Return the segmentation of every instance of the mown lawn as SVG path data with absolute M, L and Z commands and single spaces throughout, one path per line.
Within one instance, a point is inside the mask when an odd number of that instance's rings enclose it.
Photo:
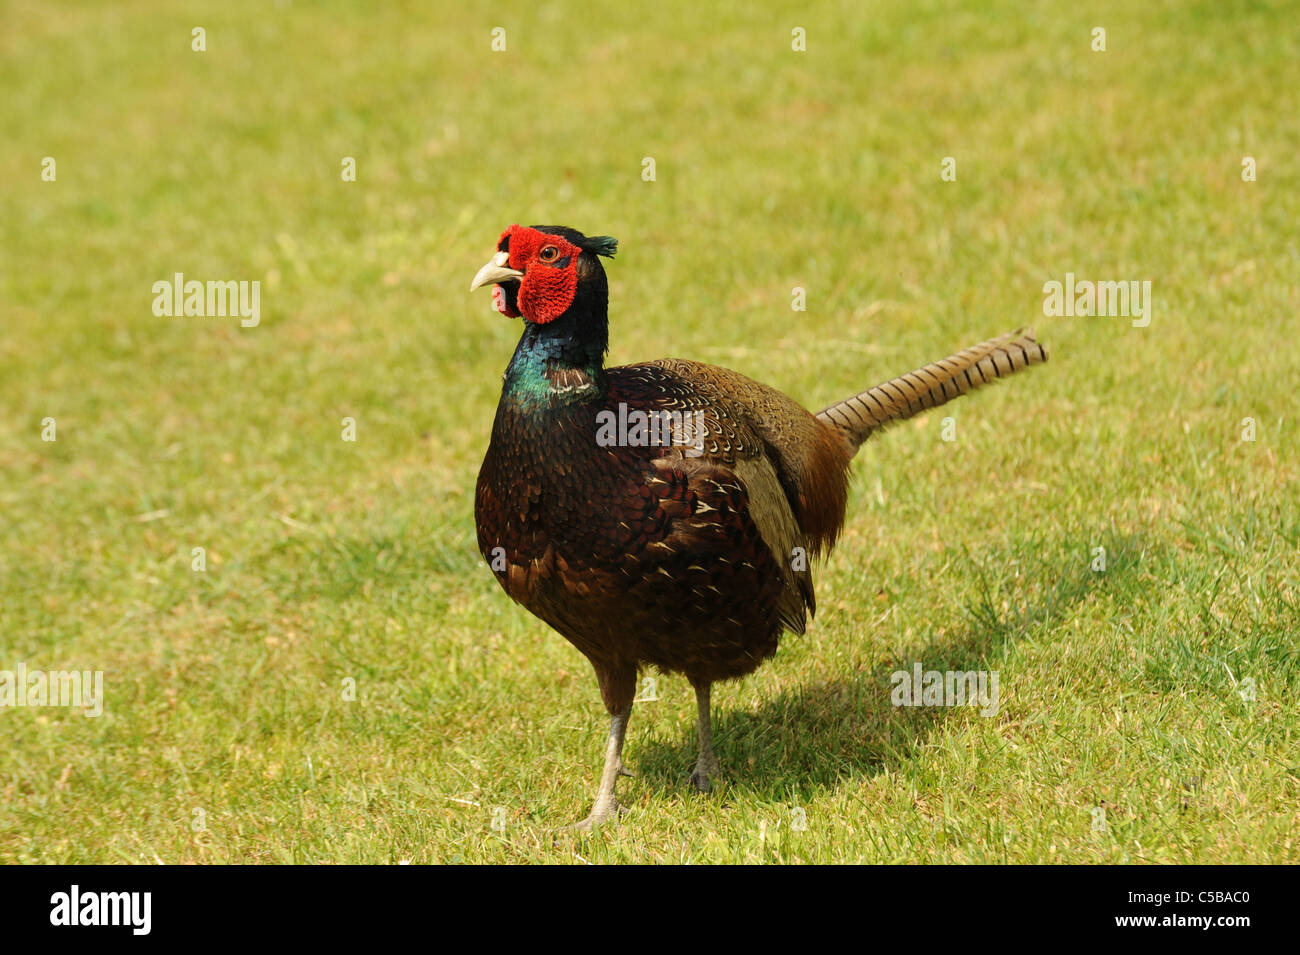
M 11 0 L 0 11 L 0 668 L 103 670 L 104 713 L 0 707 L 0 860 L 11 862 L 1300 862 L 1300 521 L 1296 373 L 1300 363 L 1300 37 L 1289 2 L 915 3 L 605 4 L 502 2 L 477 11 L 453 4 L 59 3 Z M 475 550 L 472 490 L 517 327 L 464 290 L 510 223 L 557 222 L 622 240 L 611 274 L 613 364 L 669 355 L 716 362 L 777 386 L 814 408 L 993 334 L 1032 324 L 1053 355 L 1048 365 L 887 433 L 859 455 L 844 541 L 819 571 L 818 621 L 758 674 L 714 691 L 722 786 L 709 800 L 691 794 L 694 703 L 685 679 L 664 676 L 630 722 L 622 825 L 586 837 L 558 830 L 587 812 L 607 721 L 588 665 L 567 643 L 505 597 Z M 1000 673 L 999 712 L 891 706 L 891 673 L 923 667 Z M 1042 285 L 1066 276 L 1152 282 L 1152 319 L 1044 317 Z M 261 321 L 153 315 L 154 281 L 186 278 L 260 281 Z M 791 311 L 793 287 L 806 288 L 807 312 Z

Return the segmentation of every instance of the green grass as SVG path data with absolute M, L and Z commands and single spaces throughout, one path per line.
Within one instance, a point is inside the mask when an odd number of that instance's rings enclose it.
M 689 4 L 498 3 L 487 12 L 409 4 L 85 3 L 15 1 L 0 12 L 0 668 L 105 670 L 105 715 L 94 720 L 64 709 L 0 709 L 0 860 L 26 862 L 752 862 L 1300 862 L 1300 547 L 1295 370 L 1300 362 L 1300 47 L 1291 3 L 939 3 Z M 1048 365 L 881 436 L 859 455 L 844 541 L 819 571 L 819 618 L 758 674 L 714 691 L 722 786 L 711 800 L 690 795 L 694 702 L 682 677 L 659 678 L 659 698 L 632 713 L 623 824 L 586 838 L 555 830 L 587 812 L 606 722 L 587 662 L 500 591 L 474 546 L 473 486 L 517 328 L 464 289 L 509 223 L 557 222 L 622 240 L 612 277 L 612 362 L 680 355 L 730 366 L 816 407 L 985 337 L 1031 323 L 1053 354 Z M 1155 319 L 1143 330 L 1120 318 L 1044 318 L 1041 286 L 1065 275 L 1153 281 Z M 153 316 L 151 284 L 180 270 L 190 278 L 261 280 L 262 322 Z M 999 671 L 1000 712 L 891 707 L 891 672 L 924 666 Z M 340 180 L 341 157 L 357 157 L 358 182 Z M 957 182 L 939 181 L 942 157 L 957 158 Z M 190 51 L 191 27 L 207 28 L 207 52 Z M 792 287 L 808 289 L 808 312 L 791 312 Z M 792 27 L 807 28 L 807 53 L 790 51 Z M 507 27 L 507 52 L 490 51 L 492 27 Z M 208 571 L 191 571 L 191 548 L 206 547 Z M 1258 159 L 1258 182 L 1241 181 L 1245 155 Z M 1107 52 L 1089 50 L 1096 25 L 1108 29 Z M 57 159 L 57 181 L 40 181 L 43 156 Z M 339 440 L 345 416 L 357 419 L 358 441 Z M 952 415 L 958 440 L 940 441 L 941 417 Z M 57 420 L 57 442 L 41 441 L 43 418 Z

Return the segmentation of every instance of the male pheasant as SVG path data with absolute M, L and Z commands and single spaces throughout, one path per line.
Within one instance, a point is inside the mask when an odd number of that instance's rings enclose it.
M 844 522 L 850 459 L 872 432 L 1047 358 L 1030 333 L 1015 333 L 985 342 L 811 414 L 783 393 L 726 369 L 677 358 L 606 368 L 608 283 L 598 256 L 613 257 L 617 242 L 608 236 L 588 237 L 568 227 L 513 225 L 500 236 L 495 256 L 474 277 L 470 290 L 493 283 L 496 310 L 525 320 L 523 333 L 507 369 L 490 441 L 477 483 L 476 516 L 479 548 L 506 593 L 565 637 L 591 661 L 611 721 L 604 766 L 592 812 L 578 827 L 598 826 L 618 813 L 615 790 L 638 671 L 649 666 L 686 675 L 697 695 L 699 755 L 691 780 L 703 792 L 719 769 L 711 744 L 710 691 L 712 682 L 744 676 L 774 654 L 785 629 L 801 634 L 816 605 L 808 557 L 829 551 Z

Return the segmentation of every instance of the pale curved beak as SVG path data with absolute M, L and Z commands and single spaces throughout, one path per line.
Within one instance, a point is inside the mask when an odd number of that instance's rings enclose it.
M 470 292 L 480 287 L 522 277 L 525 273 L 508 267 L 509 253 L 502 251 L 494 255 L 492 259 L 478 271 L 471 283 Z

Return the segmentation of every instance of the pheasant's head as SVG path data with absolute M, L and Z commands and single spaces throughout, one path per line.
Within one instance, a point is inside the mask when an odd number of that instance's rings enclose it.
M 540 325 L 552 322 L 570 309 L 582 290 L 603 312 L 607 295 L 607 283 L 597 256 L 613 257 L 618 241 L 608 236 L 588 237 L 567 227 L 511 225 L 500 237 L 495 255 L 474 277 L 469 290 L 494 283 L 493 304 L 502 314 Z

